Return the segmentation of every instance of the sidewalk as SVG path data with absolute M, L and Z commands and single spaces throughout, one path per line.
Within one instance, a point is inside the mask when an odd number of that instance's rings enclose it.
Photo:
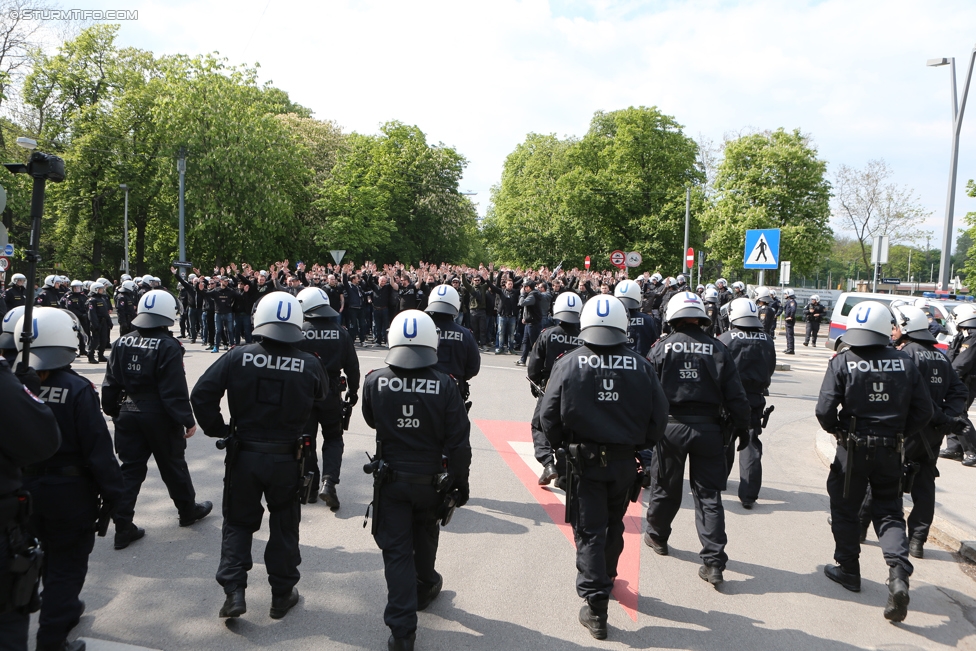
M 957 552 L 972 562 L 976 562 L 976 509 L 974 505 L 973 495 L 976 484 L 976 468 L 964 467 L 959 462 L 940 459 L 937 466 L 941 475 L 936 481 L 936 508 L 934 521 L 930 533 L 930 537 L 951 550 Z M 816 441 L 815 447 L 818 455 L 823 463 L 829 466 L 834 457 L 836 445 L 834 437 L 820 429 L 815 417 L 804 421 L 801 426 L 811 429 Z M 906 513 L 913 507 L 910 495 L 904 495 Z

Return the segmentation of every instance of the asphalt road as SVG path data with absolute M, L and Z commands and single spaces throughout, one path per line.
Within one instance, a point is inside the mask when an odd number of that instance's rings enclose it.
M 531 455 L 527 425 L 534 406 L 523 373 L 511 356 L 484 355 L 482 373 L 472 382 L 472 500 L 441 533 L 438 568 L 445 578 L 443 593 L 420 618 L 417 649 L 780 649 L 803 650 L 976 648 L 976 584 L 953 555 L 930 543 L 912 578 L 910 612 L 904 624 L 892 625 L 882 617 L 888 571 L 872 534 L 862 551 L 862 592 L 853 595 L 823 576 L 823 566 L 832 562 L 833 543 L 827 521 L 826 470 L 815 452 L 810 420 L 829 352 L 801 347 L 790 371 L 775 374 L 770 401 L 777 406 L 765 435 L 764 488 L 755 509 L 744 511 L 735 496 L 737 468 L 725 496 L 730 562 L 719 590 L 697 578 L 699 547 L 688 493 L 675 522 L 670 556 L 660 558 L 639 541 L 644 506 L 632 508 L 607 642 L 595 642 L 576 620 L 581 601 L 576 595 L 574 549 L 561 518 L 561 494 L 534 486 L 538 469 Z M 116 552 L 109 537 L 97 541 L 83 595 L 88 608 L 74 634 L 89 640 L 89 650 L 130 648 L 234 650 L 279 647 L 294 649 L 385 649 L 388 632 L 381 617 L 386 600 L 382 558 L 362 521 L 371 493 L 371 478 L 360 471 L 367 451 L 373 451 L 373 435 L 357 411 L 346 437 L 342 480 L 338 487 L 342 508 L 334 515 L 321 502 L 302 507 L 300 604 L 280 622 L 269 619 L 270 591 L 262 559 L 268 524 L 256 536 L 247 599 L 249 612 L 236 622 L 216 617 L 224 595 L 214 579 L 219 557 L 223 456 L 202 433 L 189 440 L 187 457 L 199 498 L 217 503 L 214 514 L 190 528 L 178 528 L 176 512 L 153 465 L 136 507 L 136 523 L 148 530 L 145 539 Z M 187 343 L 186 369 L 191 384 L 217 356 Z M 359 350 L 364 371 L 381 366 L 384 350 Z M 99 384 L 104 369 L 81 362 L 75 369 Z

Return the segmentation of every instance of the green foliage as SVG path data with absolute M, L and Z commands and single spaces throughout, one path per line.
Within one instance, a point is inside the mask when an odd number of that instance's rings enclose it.
M 681 125 L 654 107 L 631 107 L 621 111 L 595 113 L 587 134 L 581 139 L 560 140 L 554 135 L 530 134 L 506 160 L 501 183 L 492 190 L 492 203 L 485 226 L 485 239 L 492 257 L 511 263 L 555 265 L 561 259 L 568 266 L 582 266 L 586 254 L 605 261 L 614 249 L 641 251 L 645 261 L 642 269 L 676 270 L 682 264 L 686 186 L 703 184 L 704 175 L 697 165 L 697 143 L 683 134 Z M 693 194 L 693 213 L 700 209 L 704 198 L 697 190 Z
M 956 267 L 959 274 L 964 278 L 976 278 L 976 256 L 970 255 L 971 246 L 966 246 L 964 254 L 960 256 L 963 240 L 961 236 L 957 246 L 957 253 L 958 259 L 956 263 Z M 973 239 L 976 239 L 976 212 L 968 212 L 964 219 L 969 228 L 965 231 L 964 236 L 968 238 L 966 242 L 971 245 Z M 967 184 L 967 195 L 971 197 L 976 197 L 976 181 L 970 179 Z M 970 287 L 970 293 L 974 289 Z
M 715 202 L 702 215 L 702 226 L 707 234 L 706 251 L 732 269 L 742 269 L 745 231 L 749 229 L 781 228 L 781 259 L 791 261 L 793 273 L 807 274 L 816 269 L 821 258 L 830 251 L 833 234 L 829 226 L 830 208 L 830 183 L 825 179 L 826 163 L 817 158 L 817 152 L 799 130 L 789 132 L 779 129 L 775 131 L 744 136 L 726 143 L 723 162 L 719 165 L 715 181 Z

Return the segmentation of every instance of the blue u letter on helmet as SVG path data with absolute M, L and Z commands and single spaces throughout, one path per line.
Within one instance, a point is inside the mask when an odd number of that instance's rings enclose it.
M 868 307 L 863 313 L 863 319 L 861 318 L 862 314 L 858 313 L 855 317 L 857 322 L 863 324 L 867 322 L 872 307 Z
M 598 317 L 606 317 L 610 314 L 609 299 L 604 299 L 602 300 L 598 300 L 597 303 L 596 312 Z M 605 307 L 605 311 L 601 311 L 601 306 Z
M 403 333 L 406 338 L 411 339 L 416 337 L 418 331 L 416 318 L 411 319 L 411 320 L 405 319 L 403 326 Z M 413 327 L 413 333 L 408 332 L 408 323 L 412 320 Z
M 279 301 L 276 315 L 279 321 L 287 321 L 290 319 L 292 307 L 291 303 L 287 303 L 287 312 L 283 317 L 282 314 L 282 309 L 286 304 L 284 301 Z
M 156 295 L 147 295 L 146 299 L 144 304 L 146 308 L 150 309 L 154 307 L 156 299 Z

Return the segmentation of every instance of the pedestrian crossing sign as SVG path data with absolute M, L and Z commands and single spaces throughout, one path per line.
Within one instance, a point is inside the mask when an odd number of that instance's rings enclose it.
M 780 229 L 756 229 L 758 230 L 746 230 L 744 260 L 743 269 L 777 269 L 779 264 Z

